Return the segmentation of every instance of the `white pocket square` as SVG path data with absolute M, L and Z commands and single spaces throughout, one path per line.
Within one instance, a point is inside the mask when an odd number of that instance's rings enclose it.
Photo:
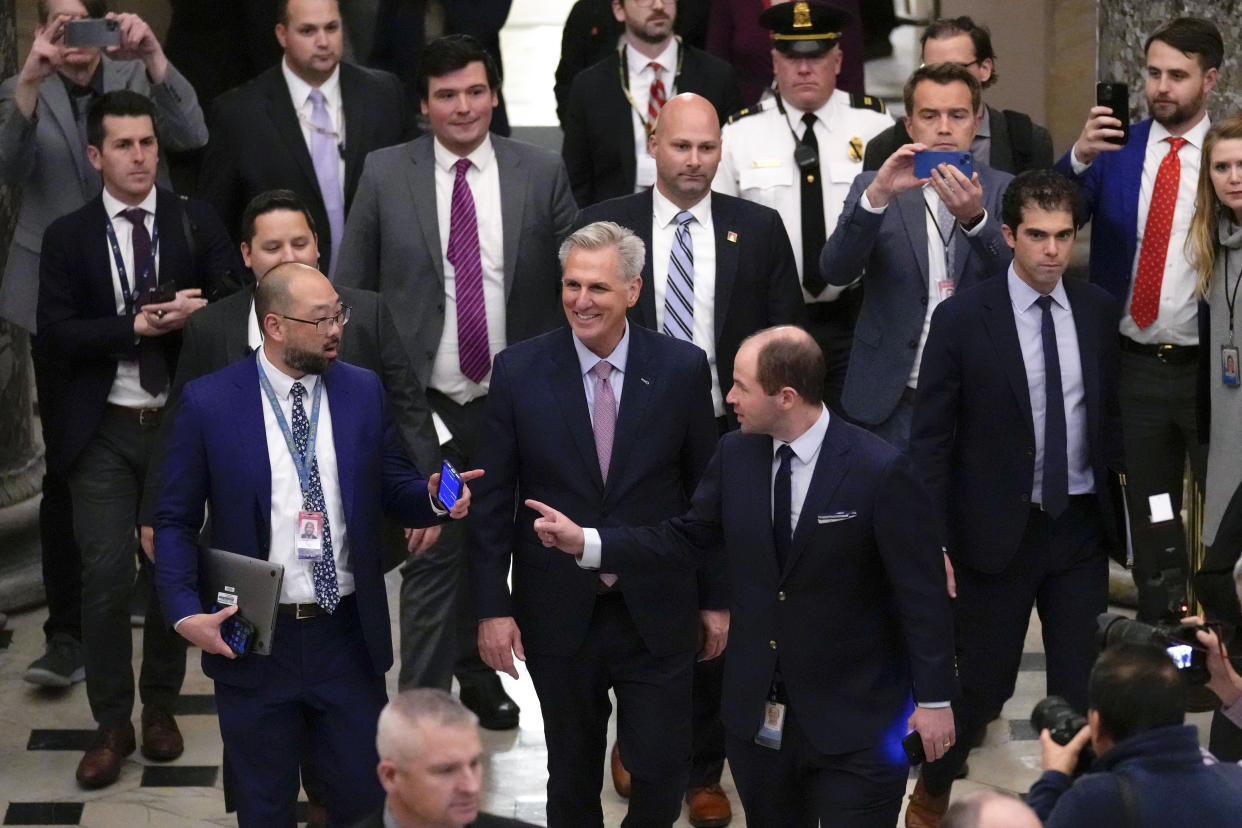
M 857 517 L 857 512 L 852 510 L 818 515 L 817 520 L 818 524 L 826 524 L 844 521 Z

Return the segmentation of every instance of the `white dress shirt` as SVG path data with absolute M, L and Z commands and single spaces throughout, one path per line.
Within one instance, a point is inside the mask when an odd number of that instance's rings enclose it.
M 116 373 L 106 401 L 111 404 L 132 408 L 155 408 L 164 406 L 167 399 L 167 390 L 153 397 L 141 385 L 137 358 L 130 360 L 118 360 Z M 131 295 L 137 298 L 136 272 L 133 251 L 133 224 L 120 214 L 131 207 L 114 197 L 105 188 L 102 192 L 103 207 L 111 222 L 121 254 Z M 114 293 L 117 314 L 123 316 L 128 314 L 114 255 L 110 244 L 105 240 Z M 137 206 L 146 211 L 145 225 L 154 245 L 154 231 L 157 190 L 153 187 L 145 199 Z M 158 275 L 160 258 L 157 246 L 154 251 L 156 259 L 156 272 Z
M 655 160 L 647 152 L 648 134 L 643 122 L 648 119 L 651 85 L 657 77 L 650 65 L 653 61 L 661 66 L 659 76 L 663 83 L 667 101 L 676 94 L 674 87 L 678 57 L 678 44 L 676 38 L 670 38 L 664 50 L 654 58 L 649 58 L 627 44 L 625 51 L 629 88 L 632 101 L 631 116 L 634 139 L 636 163 L 635 192 L 655 186 L 656 178 Z
M 271 474 L 270 539 L 268 560 L 285 566 L 280 603 L 314 602 L 313 561 L 298 559 L 295 537 L 298 526 L 298 514 L 304 507 L 304 499 L 298 474 L 282 431 L 265 393 L 259 388 Z M 354 581 L 350 564 L 349 537 L 344 518 L 328 393 L 324 391 L 321 400 L 315 450 L 336 565 L 339 594 L 343 597 L 354 592 Z M 277 369 L 267 358 L 264 349 L 258 349 L 258 362 L 273 387 L 287 424 L 292 429 L 292 403 L 291 390 L 295 379 Z M 307 374 L 299 379 L 306 391 L 302 402 L 308 419 L 312 417 L 315 385 L 322 380 L 319 374 Z
M 343 106 L 339 79 L 340 71 L 339 64 L 326 81 L 318 87 L 325 99 L 325 105 L 332 129 L 337 135 L 334 139 L 339 149 L 338 178 L 342 199 L 345 179 L 345 165 L 343 149 L 345 145 L 345 126 Z M 308 152 L 313 156 L 311 145 L 313 133 L 313 104 L 309 98 L 313 87 L 291 71 L 284 58 L 280 64 L 283 76 L 289 91 L 294 109 L 297 114 Z
M 480 146 L 467 156 L 472 163 L 465 176 L 474 202 L 478 230 L 489 347 L 492 358 L 506 347 L 503 227 L 498 166 L 490 137 L 485 137 Z M 436 203 L 444 278 L 445 302 L 444 326 L 433 364 L 429 386 L 462 405 L 486 394 L 490 383 L 490 370 L 480 383 L 475 383 L 463 374 L 460 366 L 454 266 L 447 259 L 450 232 L 452 195 L 459 157 L 434 140 Z
M 723 416 L 725 412 L 721 378 L 717 374 L 714 322 L 714 302 L 716 291 L 715 266 L 716 262 L 714 229 L 711 207 L 711 191 L 688 211 L 695 217 L 688 227 L 693 248 L 693 342 L 706 353 L 713 380 L 711 389 L 715 417 Z M 671 250 L 677 231 L 676 216 L 682 211 L 664 196 L 657 187 L 653 189 L 652 255 L 653 283 L 657 329 L 663 331 L 666 295 Z
M 1072 495 L 1092 493 L 1096 490 L 1090 461 L 1082 365 L 1075 322 L 1063 281 L 1059 281 L 1051 293 L 1051 312 L 1055 328 L 1067 433 L 1068 493 Z M 1025 369 L 1034 429 L 1035 449 L 1034 473 L 1031 500 L 1033 504 L 1041 503 L 1045 445 L 1046 381 L 1042 334 L 1043 311 L 1035 302 L 1042 295 L 1021 279 L 1011 263 L 1007 275 L 1009 292 Z

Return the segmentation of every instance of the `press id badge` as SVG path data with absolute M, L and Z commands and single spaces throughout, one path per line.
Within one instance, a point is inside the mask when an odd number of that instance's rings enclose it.
M 950 279 L 937 280 L 938 301 L 943 301 L 954 295 L 955 289 L 955 283 Z
M 1240 383 L 1239 367 L 1239 348 L 1234 345 L 1222 345 L 1221 350 L 1221 375 L 1223 384 L 1228 387 L 1239 387 Z
M 754 739 L 755 743 L 761 746 L 776 750 L 781 748 L 783 733 L 783 728 L 786 711 L 786 704 L 769 699 L 764 706 L 764 720 Z
M 296 526 L 296 535 L 295 544 L 299 560 L 319 561 L 323 554 L 323 513 L 316 511 L 299 511 Z

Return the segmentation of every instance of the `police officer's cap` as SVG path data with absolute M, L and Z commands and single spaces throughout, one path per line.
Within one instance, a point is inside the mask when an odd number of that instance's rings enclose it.
M 771 30 L 774 48 L 792 57 L 815 57 L 828 51 L 839 42 L 844 27 L 853 20 L 848 12 L 827 3 L 804 0 L 793 2 L 775 3 L 760 14 L 759 24 Z

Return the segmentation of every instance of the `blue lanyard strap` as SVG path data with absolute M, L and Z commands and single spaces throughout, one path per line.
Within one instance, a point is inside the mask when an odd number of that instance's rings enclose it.
M 304 498 L 310 490 L 310 465 L 314 462 L 318 423 L 322 396 L 323 380 L 321 376 L 315 384 L 307 445 L 305 455 L 301 455 L 297 450 L 293 435 L 281 408 L 277 395 L 260 362 L 256 359 L 259 381 L 278 423 L 297 472 Z
M 127 277 L 127 273 L 111 218 L 105 223 L 105 231 L 111 248 L 121 287 L 123 299 L 127 312 L 135 312 L 135 299 L 132 293 Z M 135 281 L 135 288 L 149 270 L 153 275 L 156 271 L 156 258 L 158 251 L 159 238 L 158 223 L 154 223 L 153 228 L 150 260 L 138 269 Z

